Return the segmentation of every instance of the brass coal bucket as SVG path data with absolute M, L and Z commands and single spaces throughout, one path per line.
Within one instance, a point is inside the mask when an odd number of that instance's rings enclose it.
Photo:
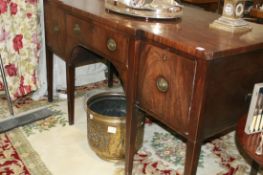
M 88 141 L 90 146 L 95 153 L 101 158 L 105 160 L 111 160 L 111 161 L 124 159 L 125 155 L 126 119 L 126 99 L 123 93 L 115 92 L 103 92 L 95 94 L 86 100 L 87 110 L 87 129 Z M 143 113 L 138 111 L 137 114 L 137 127 L 136 149 L 138 150 L 141 146 L 143 141 L 144 125 L 144 117 Z

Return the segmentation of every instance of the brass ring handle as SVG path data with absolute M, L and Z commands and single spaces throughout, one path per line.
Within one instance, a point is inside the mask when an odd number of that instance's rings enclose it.
M 81 30 L 79 24 L 75 24 L 73 28 L 73 30 L 75 34 L 79 34 Z
M 167 92 L 169 87 L 169 84 L 167 80 L 162 77 L 160 77 L 159 79 L 158 77 L 156 84 L 159 91 L 163 92 Z
M 59 32 L 59 30 L 60 30 L 58 25 L 57 25 L 53 27 L 53 31 L 55 32 Z
M 112 52 L 116 50 L 117 48 L 117 44 L 115 40 L 111 38 L 109 38 L 107 42 L 107 46 L 108 50 L 112 51 Z

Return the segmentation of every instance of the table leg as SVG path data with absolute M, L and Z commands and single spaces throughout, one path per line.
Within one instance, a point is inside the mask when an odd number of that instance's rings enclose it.
M 46 60 L 47 76 L 47 82 L 48 88 L 47 86 L 48 92 L 48 101 L 51 102 L 53 101 L 53 53 L 51 49 L 50 50 L 48 46 L 46 46 Z
M 68 110 L 68 120 L 70 125 L 74 124 L 74 98 L 75 76 L 75 66 L 68 63 L 66 63 L 66 71 L 67 87 L 67 94 Z
M 188 140 L 187 142 L 186 155 L 185 160 L 184 175 L 195 175 L 197 170 L 199 157 L 201 149 L 201 147 L 202 143 L 199 141 L 195 142 L 191 141 Z
M 107 73 L 108 87 L 112 87 L 113 85 L 113 66 L 111 62 L 109 61 L 107 61 L 108 75 Z
M 137 133 L 136 130 L 137 130 L 136 123 L 137 117 L 135 117 L 136 115 L 136 110 L 134 106 L 130 113 L 128 109 L 126 124 L 126 144 L 125 165 L 125 175 L 132 175 L 133 163 L 133 158 L 135 153 L 135 149 L 136 133 Z
M 254 161 L 252 161 L 251 168 L 251 170 L 250 175 L 257 175 L 258 169 L 259 169 L 259 165 Z

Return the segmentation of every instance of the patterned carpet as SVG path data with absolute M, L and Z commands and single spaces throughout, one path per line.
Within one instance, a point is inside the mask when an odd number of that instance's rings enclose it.
M 0 134 L 0 175 L 7 175 L 70 175 L 74 174 L 79 175 L 123 175 L 123 162 L 108 162 L 100 159 L 90 148 L 87 141 L 86 114 L 84 107 L 85 96 L 78 95 L 75 105 L 76 109 L 75 118 L 75 123 L 72 127 L 67 124 L 67 109 L 65 100 L 55 101 L 50 105 L 50 109 L 54 111 L 54 115 L 46 119 L 32 123 L 22 127 Z M 169 132 L 158 125 L 149 121 L 145 124 L 144 142 L 142 147 L 134 157 L 134 175 L 181 175 L 183 171 L 185 150 L 185 143 L 178 139 L 175 134 Z M 235 133 L 232 132 L 222 137 L 214 140 L 203 145 L 198 167 L 197 175 L 245 175 L 250 173 L 250 167 L 240 154 L 235 143 Z M 22 111 L 42 105 L 48 104 L 46 99 L 38 101 L 33 101 L 29 98 L 25 98 L 16 104 L 16 111 Z M 0 119 L 8 115 L 6 100 L 2 97 L 0 100 Z M 106 87 L 105 82 L 102 82 L 85 87 L 86 92 L 98 87 Z

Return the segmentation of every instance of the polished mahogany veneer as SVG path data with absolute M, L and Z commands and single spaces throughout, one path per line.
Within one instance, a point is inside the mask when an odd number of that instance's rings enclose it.
M 48 82 L 49 100 L 52 100 L 52 52 L 60 55 L 65 61 L 67 65 L 75 64 L 80 48 L 89 50 L 109 60 L 116 68 L 122 81 L 128 99 L 127 114 L 126 170 L 125 175 L 131 175 L 133 158 L 135 148 L 136 128 L 136 109 L 140 108 L 165 125 L 182 136 L 187 144 L 186 154 L 185 175 L 191 175 L 196 174 L 197 164 L 202 143 L 209 138 L 234 128 L 240 116 L 248 111 L 248 103 L 245 99 L 252 91 L 254 84 L 263 81 L 263 26 L 251 23 L 252 31 L 246 33 L 234 34 L 210 28 L 209 24 L 220 16 L 216 14 L 185 6 L 182 18 L 170 20 L 147 20 L 116 14 L 104 9 L 104 0 L 45 0 L 45 12 Z M 72 125 L 74 121 L 74 107 L 71 102 L 75 94 L 69 89 L 68 93 L 69 121 Z M 71 75 L 67 80 L 68 86 L 74 83 L 74 79 Z M 67 70 L 67 75 L 71 74 L 71 70 Z
M 188 59 L 174 53 L 149 44 L 142 44 L 142 49 L 141 58 L 139 63 L 138 96 L 138 103 L 140 107 L 158 116 L 158 120 L 162 121 L 170 126 L 177 131 L 184 134 L 188 125 L 189 115 L 189 109 L 191 105 L 191 100 L 193 88 L 193 82 L 195 74 L 195 63 L 193 59 Z M 163 81 L 168 84 L 163 88 L 167 89 L 159 89 L 157 85 L 159 81 Z

